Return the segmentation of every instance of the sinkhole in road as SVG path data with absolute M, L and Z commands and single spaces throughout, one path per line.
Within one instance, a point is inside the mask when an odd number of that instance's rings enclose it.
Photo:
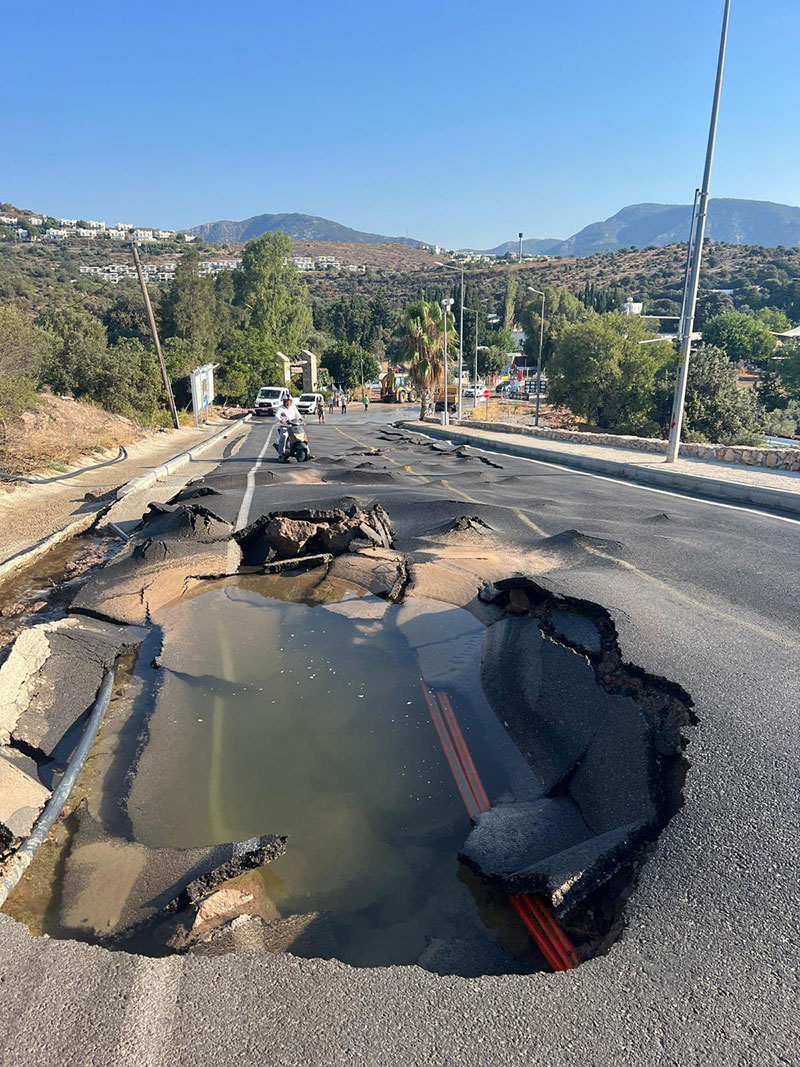
M 513 783 L 531 777 L 524 760 L 482 697 L 479 666 L 486 628 L 465 610 L 415 599 L 399 606 L 314 574 L 293 578 L 249 577 L 213 582 L 164 611 L 158 620 L 165 637 L 160 659 L 160 684 L 126 803 L 133 838 L 152 849 L 190 848 L 271 833 L 289 836 L 285 854 L 264 867 L 247 881 L 268 940 L 288 928 L 294 954 L 331 956 L 357 966 L 415 963 L 447 973 L 499 973 L 537 969 L 537 956 L 502 894 L 482 886 L 457 857 L 471 826 L 427 706 L 421 680 L 441 688 L 443 666 L 462 679 L 458 692 L 452 686 L 453 710 L 489 794 L 510 797 Z
M 203 581 L 157 613 L 129 678 L 121 682 L 77 791 L 82 799 L 23 881 L 10 910 L 37 931 L 152 955 L 184 951 L 206 956 L 247 949 L 337 959 L 356 966 L 416 964 L 434 973 L 470 977 L 552 969 L 552 947 L 531 928 L 557 918 L 574 963 L 608 950 L 622 930 L 623 907 L 653 843 L 682 800 L 684 730 L 691 701 L 678 687 L 623 663 L 606 612 L 595 606 L 557 600 L 526 579 L 496 583 L 490 606 L 474 613 L 444 602 L 408 596 L 399 604 L 370 594 L 319 569 L 296 575 L 249 575 Z

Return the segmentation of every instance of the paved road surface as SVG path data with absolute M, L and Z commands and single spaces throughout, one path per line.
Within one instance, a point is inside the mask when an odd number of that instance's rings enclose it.
M 513 544 L 553 551 L 557 565 L 541 580 L 556 590 L 602 603 L 615 619 L 624 656 L 650 672 L 677 681 L 693 695 L 698 722 L 692 733 L 684 807 L 665 830 L 627 908 L 627 930 L 609 954 L 566 974 L 477 979 L 439 978 L 415 968 L 353 970 L 339 963 L 257 955 L 211 959 L 147 960 L 74 944 L 33 941 L 22 927 L 0 920 L 0 1004 L 5 1064 L 191 1065 L 412 1065 L 624 1067 L 631 1065 L 784 1065 L 797 1063 L 798 1015 L 794 981 L 797 958 L 796 827 L 795 791 L 800 649 L 799 522 L 494 455 L 498 467 L 383 434 L 395 410 L 375 406 L 366 419 L 356 410 L 309 429 L 323 484 L 273 482 L 274 452 L 266 446 L 271 424 L 254 424 L 247 435 L 225 446 L 207 480 L 220 491 L 213 508 L 243 525 L 270 508 L 353 495 L 380 498 L 397 527 L 399 548 L 412 547 L 424 515 L 478 514 Z M 584 538 L 558 537 L 573 529 Z M 383 454 L 358 455 L 374 446 Z

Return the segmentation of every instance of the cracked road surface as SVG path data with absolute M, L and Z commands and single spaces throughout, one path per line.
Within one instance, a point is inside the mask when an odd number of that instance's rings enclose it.
M 381 501 L 397 531 L 397 546 L 423 574 L 430 528 L 462 515 L 477 516 L 518 553 L 528 553 L 535 580 L 555 592 L 603 604 L 616 622 L 623 658 L 683 686 L 694 698 L 698 724 L 691 732 L 684 806 L 663 832 L 626 909 L 626 930 L 608 954 L 567 973 L 478 979 L 440 978 L 413 967 L 354 970 L 338 962 L 271 955 L 146 959 L 80 945 L 32 939 L 25 928 L 0 915 L 2 1063 L 31 1067 L 65 1061 L 95 1065 L 273 1064 L 494 1065 L 784 1065 L 796 1062 L 797 830 L 795 790 L 800 682 L 800 591 L 796 577 L 800 522 L 590 477 L 494 453 L 490 457 L 393 430 L 387 423 L 400 412 L 376 406 L 368 415 L 331 416 L 324 428 L 308 423 L 315 462 L 280 468 L 267 441 L 272 423 L 253 424 L 243 442 L 211 456 L 220 460 L 202 483 L 218 493 L 203 500 L 218 516 L 242 528 L 264 512 L 285 507 L 315 507 L 346 494 Z

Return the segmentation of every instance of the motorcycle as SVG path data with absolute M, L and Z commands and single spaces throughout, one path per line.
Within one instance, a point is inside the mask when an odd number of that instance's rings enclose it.
M 308 461 L 311 457 L 307 433 L 304 426 L 300 421 L 295 420 L 286 423 L 287 435 L 283 451 L 280 440 L 275 442 L 274 446 L 278 454 L 278 462 L 287 462 L 294 457 L 298 463 Z

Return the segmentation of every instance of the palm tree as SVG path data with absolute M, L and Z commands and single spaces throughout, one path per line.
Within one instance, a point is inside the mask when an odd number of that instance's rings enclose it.
M 396 335 L 400 347 L 410 356 L 409 377 L 421 398 L 420 418 L 424 420 L 431 403 L 431 396 L 441 387 L 444 373 L 443 352 L 444 348 L 443 311 L 440 305 L 420 298 L 406 308 Z M 448 312 L 448 327 L 454 342 L 456 341 L 455 322 L 452 313 Z

